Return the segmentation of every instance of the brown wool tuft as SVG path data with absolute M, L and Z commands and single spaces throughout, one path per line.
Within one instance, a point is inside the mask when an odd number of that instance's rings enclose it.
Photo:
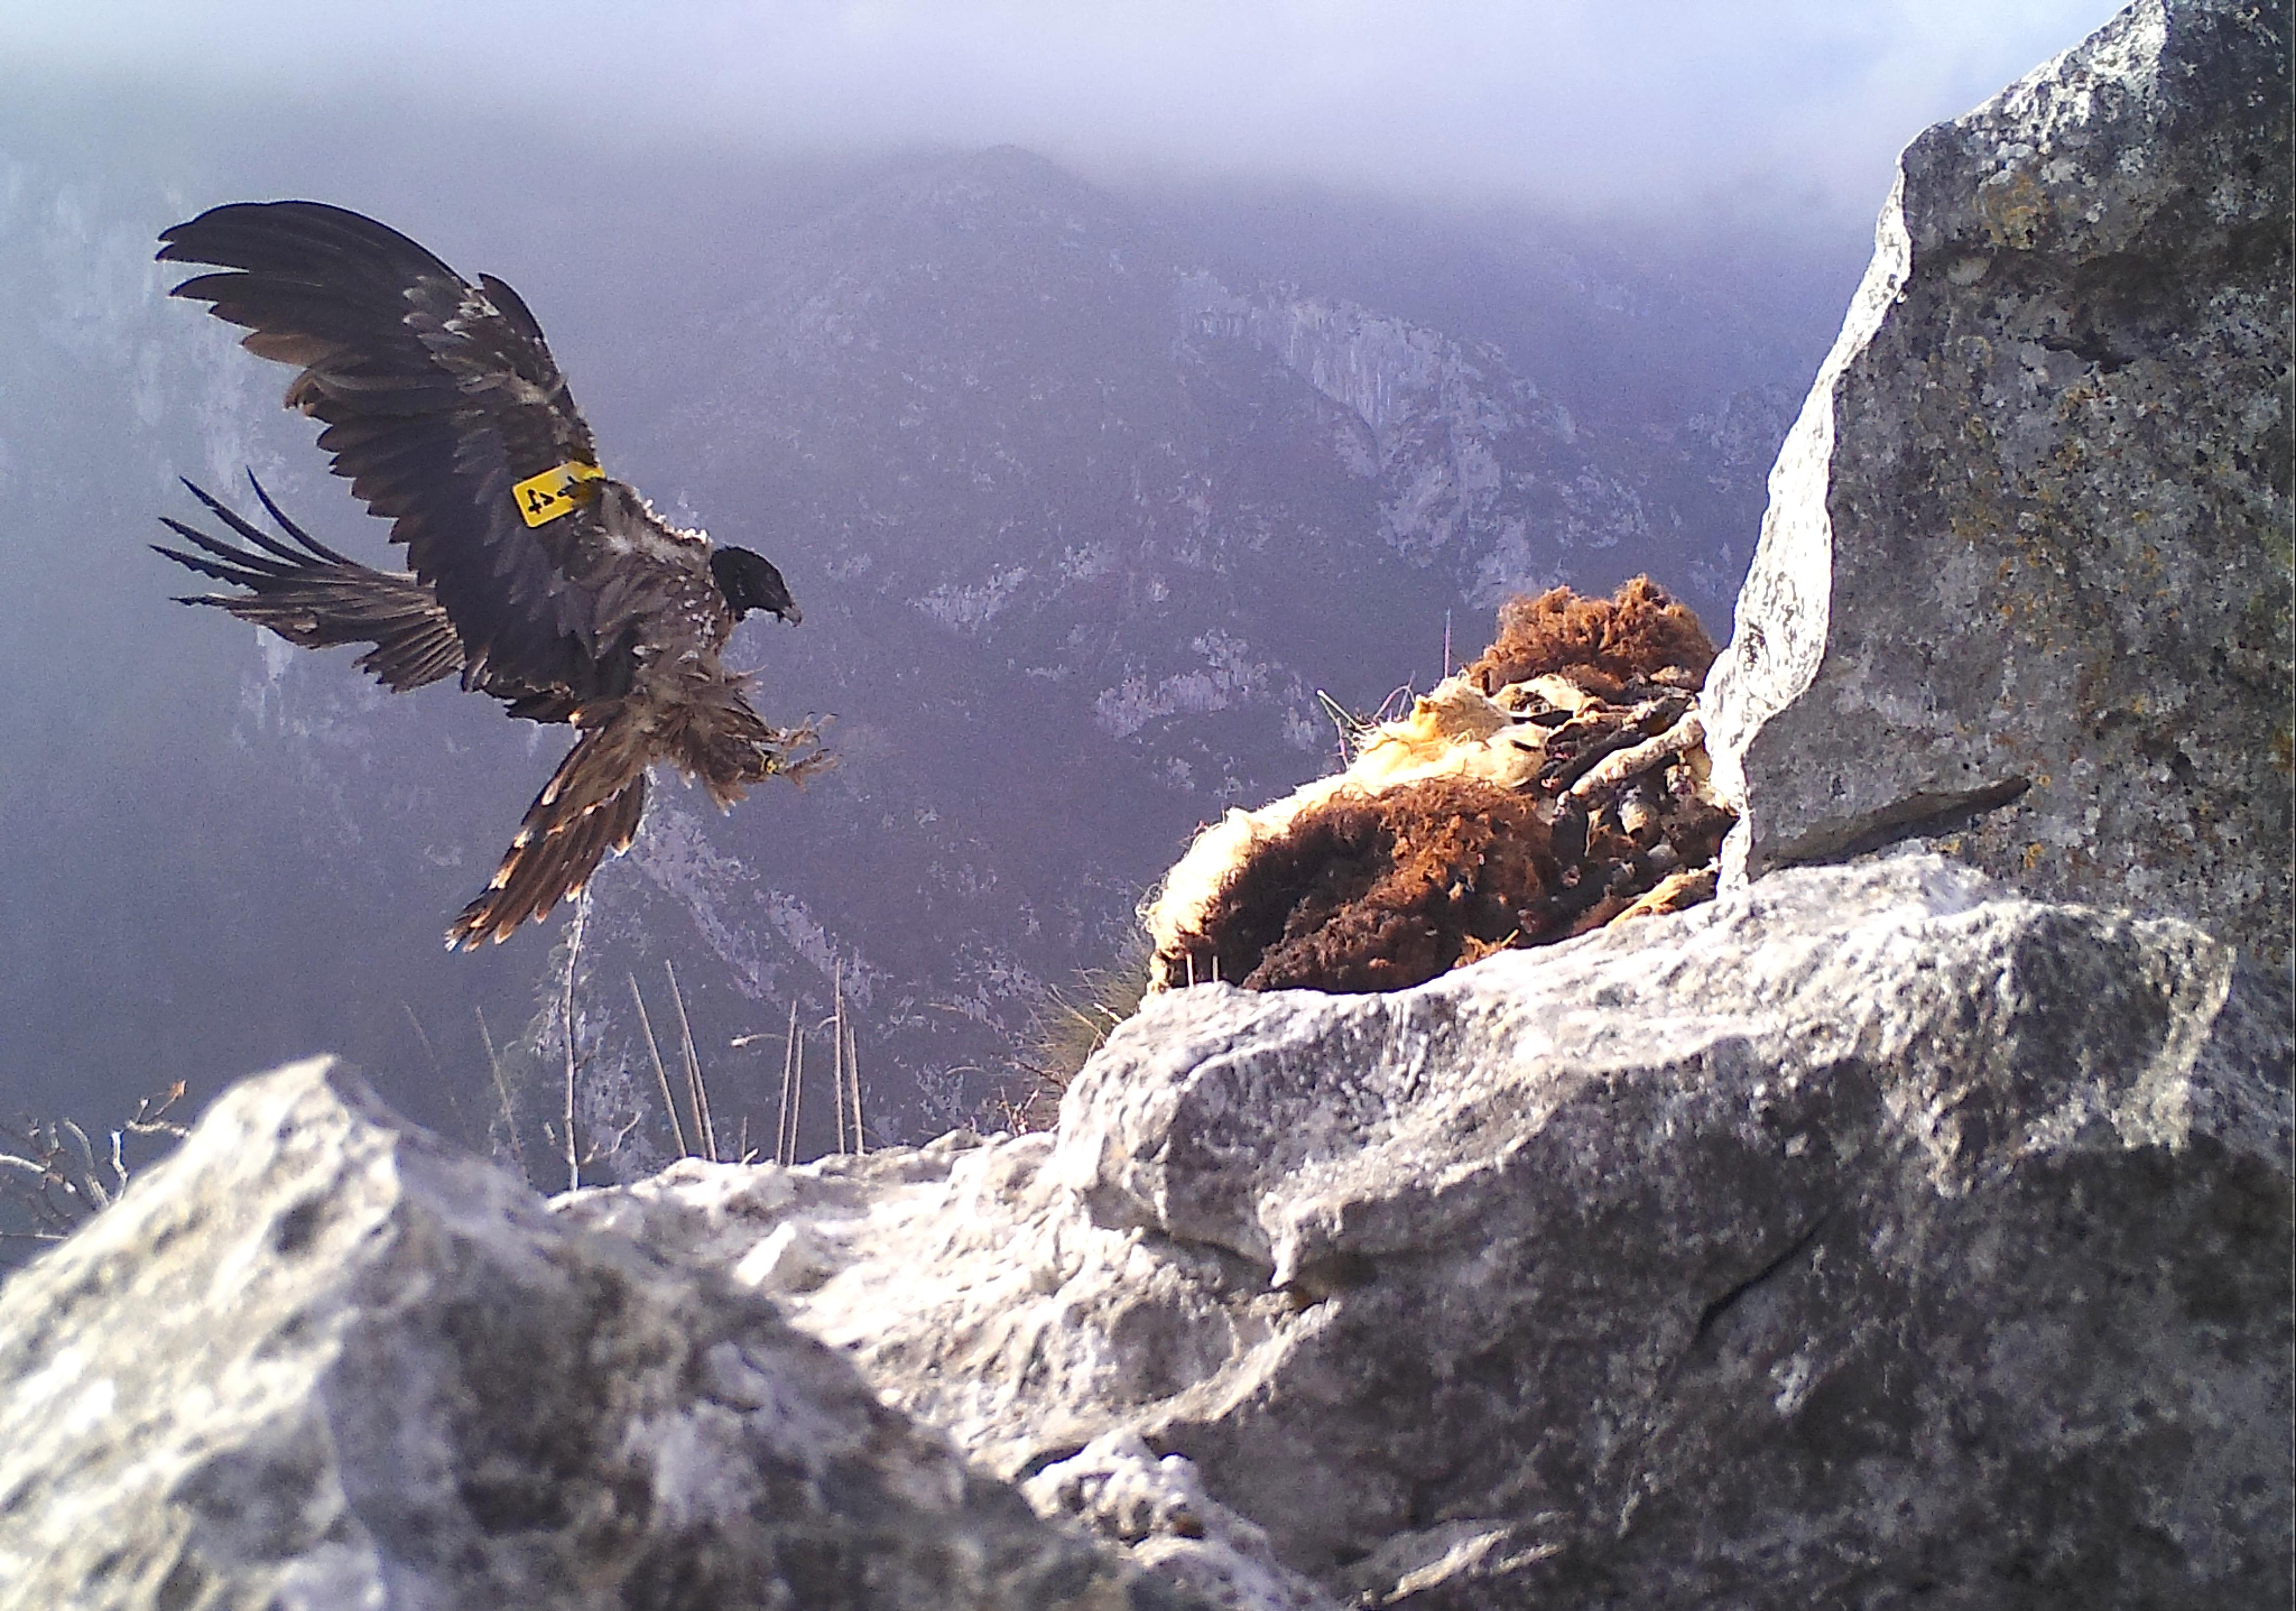
M 1468 670 L 1467 677 L 1487 694 L 1539 676 L 1569 672 L 1590 691 L 1614 697 L 1623 684 L 1671 671 L 1685 676 L 1688 686 L 1701 684 L 1718 651 L 1693 613 L 1644 576 L 1624 584 L 1610 600 L 1582 596 L 1559 587 L 1536 597 L 1521 596 L 1508 601 L 1500 610 L 1496 639 Z
M 1477 780 L 1446 776 L 1369 795 L 1343 794 L 1306 811 L 1238 869 L 1206 912 L 1194 949 L 1196 977 L 1216 976 L 1252 989 L 1312 988 L 1340 992 L 1400 989 L 1436 977 L 1467 957 L 1502 948 L 1517 936 L 1557 876 L 1546 827 L 1525 794 Z

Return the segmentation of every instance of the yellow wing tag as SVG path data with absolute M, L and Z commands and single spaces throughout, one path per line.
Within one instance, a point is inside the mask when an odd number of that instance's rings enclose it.
M 594 489 L 585 483 L 603 480 L 603 473 L 598 466 L 570 460 L 513 485 L 513 499 L 527 526 L 538 527 L 562 516 L 596 495 Z

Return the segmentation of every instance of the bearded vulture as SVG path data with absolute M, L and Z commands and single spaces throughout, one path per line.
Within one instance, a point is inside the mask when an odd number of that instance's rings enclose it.
M 166 556 L 241 591 L 196 596 L 305 646 L 372 644 L 358 663 L 390 689 L 407 690 L 458 672 L 463 687 L 503 700 L 512 716 L 572 726 L 578 739 L 535 801 L 490 884 L 448 928 L 449 949 L 503 939 L 583 887 L 607 851 L 627 849 L 641 819 L 649 765 L 665 760 L 701 782 L 722 809 L 771 776 L 801 777 L 824 760 L 813 726 L 769 727 L 744 699 L 746 678 L 720 662 L 737 621 L 755 609 L 796 623 L 800 614 L 776 568 L 759 555 L 664 522 L 635 489 L 607 474 L 535 317 L 508 284 L 487 275 L 472 284 L 414 241 L 363 215 L 324 204 L 294 201 L 219 206 L 163 234 L 160 260 L 219 267 L 173 288 L 249 332 L 244 347 L 297 370 L 284 404 L 318 419 L 332 469 L 407 551 L 409 571 L 382 572 L 346 558 L 289 522 L 258 484 L 256 494 L 286 540 L 266 534 L 194 486 L 192 492 L 248 547 L 164 520 L 197 554 L 161 547 Z

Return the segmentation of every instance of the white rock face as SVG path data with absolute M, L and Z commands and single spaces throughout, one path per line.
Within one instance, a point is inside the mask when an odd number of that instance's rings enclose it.
M 1334 447 L 1355 474 L 1379 483 L 1379 536 L 1394 553 L 1414 566 L 1472 558 L 1469 601 L 1485 608 L 1560 579 L 1555 566 L 1564 552 L 1648 536 L 1649 519 L 1629 485 L 1570 463 L 1578 431 L 1567 410 L 1541 398 L 1535 383 L 1513 374 L 1496 349 L 1465 346 L 1429 327 L 1342 300 L 1273 292 L 1238 296 L 1207 271 L 1181 276 L 1177 300 L 1200 333 L 1250 345 L 1273 356 L 1336 407 Z
M 1097 1439 L 1076 1455 L 1044 1469 L 1023 1484 L 1023 1492 L 1042 1515 L 1075 1516 L 1128 1545 L 1139 1563 L 1225 1611 L 1337 1611 L 1339 1603 L 1311 1582 L 1285 1569 L 1275 1558 L 1264 1532 L 1206 1494 L 1193 1463 L 1178 1454 L 1158 1458 L 1134 1432 L 1121 1431 Z
M 2037 893 L 2188 916 L 2276 962 L 2290 945 L 2291 406 L 2289 8 L 2228 0 L 2140 0 L 2093 37 L 1974 111 L 1915 140 L 1879 222 L 1872 266 L 1775 469 L 1761 542 L 1737 608 L 1736 635 L 1708 683 L 1710 752 L 1743 818 L 1727 854 L 1739 875 L 1840 855 L 1991 810 L 1956 846 L 1972 863 Z
M 212 1108 L 181 1149 L 78 1235 L 0 1289 L 0 1607 L 303 1611 L 503 1611 L 503 1607 L 1073 1607 L 1103 1611 L 1190 1603 L 1031 1516 L 1017 1494 L 974 1473 L 945 1441 L 882 1405 L 847 1364 L 720 1278 L 666 1267 L 619 1238 L 574 1230 L 521 1185 L 382 1111 L 358 1080 L 321 1059 L 245 1082 Z
M 1154 1463 L 1182 1457 L 1185 1492 L 1249 1520 L 1283 1570 L 1373 1604 L 1834 1604 L 1933 1592 L 1957 1605 L 2276 1605 L 2288 1589 L 2289 1023 L 2286 992 L 2190 925 L 2025 901 L 1934 856 L 1780 874 L 1716 906 L 1482 964 L 1394 996 L 1252 995 L 1215 985 L 1167 993 L 1121 1031 L 1070 1089 L 1056 1135 L 974 1139 L 789 1171 L 684 1165 L 645 1185 L 561 1200 L 567 1217 L 632 1234 L 668 1261 L 748 1272 L 890 1396 L 1061 1511 L 1132 1543 L 1159 1533 Z M 1202 1549 L 1229 1582 L 1270 1582 L 1250 1551 L 1207 1524 Z M 1306 1604 L 1283 1577 L 1244 1604 Z M 775 1283 L 792 1226 L 812 1253 Z
M 941 1142 L 791 1170 L 685 1163 L 647 1183 L 541 1203 L 504 1176 L 404 1125 L 331 1064 L 302 1064 L 242 1085 L 111 1211 L 0 1290 L 0 1607 L 1182 1607 L 1321 1611 L 1344 1603 L 1506 1608 L 1530 1603 L 2280 1607 L 2290 1593 L 2291 1004 L 2285 986 L 2186 924 L 2023 900 L 1939 857 L 1850 867 L 1784 872 L 1715 905 L 1488 961 L 1391 996 L 1171 990 L 1124 1027 L 1070 1089 L 1055 1134 Z M 1028 1502 L 1131 1552 L 1128 1565 L 1029 1515 Z

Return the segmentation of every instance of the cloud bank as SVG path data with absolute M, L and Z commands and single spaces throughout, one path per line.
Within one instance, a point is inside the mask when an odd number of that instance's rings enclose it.
M 2116 9 L 2097 0 L 693 0 L 636 6 L 595 0 L 407 0 L 384 7 L 301 0 L 237 0 L 227 5 L 140 0 L 70 6 L 4 0 L 12 66 L 45 80 L 172 81 L 218 93 L 307 101 L 375 92 L 488 106 L 603 135 L 712 140 L 800 151 L 1018 143 L 1082 168 L 1197 177 L 1300 180 L 1439 199 L 1533 201 L 1628 211 L 1746 202 L 1868 214 L 1880 201 L 1895 152 L 1927 123 L 1959 113 L 2093 30 Z

